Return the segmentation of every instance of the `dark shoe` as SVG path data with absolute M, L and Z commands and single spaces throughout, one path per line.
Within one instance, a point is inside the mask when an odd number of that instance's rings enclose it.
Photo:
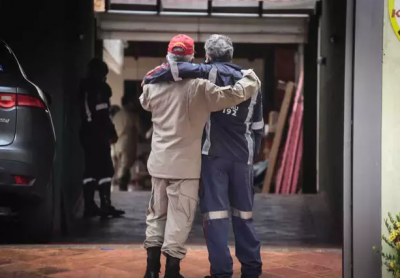
M 85 218 L 91 218 L 99 216 L 103 216 L 104 214 L 104 212 L 95 204 L 91 204 L 93 205 L 85 205 L 83 216 Z
M 84 215 L 83 213 L 84 218 L 90 218 L 94 217 L 101 216 L 104 214 L 96 204 L 94 200 L 94 196 L 97 183 L 93 182 L 88 182 L 90 183 L 84 184 L 83 190 L 84 204 Z
M 106 216 L 119 217 L 126 213 L 122 210 L 117 210 L 116 208 L 111 205 L 111 185 L 110 183 L 106 183 L 99 186 L 99 192 L 101 204 L 101 209 L 105 214 Z
M 103 217 L 111 216 L 112 217 L 119 217 L 125 214 L 125 211 L 116 209 L 116 208 L 110 205 L 105 205 L 107 206 L 102 205 L 104 206 L 101 206 L 101 210 L 103 213 Z
M 180 273 L 180 261 L 182 260 L 167 255 L 166 267 L 165 276 L 163 277 L 168 278 L 184 278 Z
M 161 248 L 157 247 L 152 247 L 147 249 L 147 265 L 146 272 L 144 278 L 159 278 L 159 275 L 161 267 L 160 258 L 161 260 Z

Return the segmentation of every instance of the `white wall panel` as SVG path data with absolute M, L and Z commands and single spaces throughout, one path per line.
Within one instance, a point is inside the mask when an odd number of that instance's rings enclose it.
M 105 13 L 103 14 L 98 14 L 98 32 L 100 37 L 104 39 L 118 39 L 130 41 L 151 41 L 168 42 L 170 38 L 179 33 L 184 33 L 192 37 L 196 42 L 204 42 L 212 33 L 220 33 L 228 35 L 237 43 L 306 43 L 308 24 L 308 17 L 279 17 L 249 18 L 215 17 L 163 16 Z

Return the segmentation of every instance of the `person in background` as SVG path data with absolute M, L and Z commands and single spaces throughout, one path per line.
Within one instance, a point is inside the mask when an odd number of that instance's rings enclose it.
M 116 148 L 116 144 L 114 143 L 115 144 L 111 144 L 111 155 L 114 168 L 114 172 L 116 172 L 117 163 L 118 161 L 115 148 Z M 113 120 L 114 116 L 121 110 L 121 107 L 118 105 L 111 105 L 110 109 L 109 110 L 111 120 Z M 112 186 L 114 186 L 118 184 L 115 173 L 112 181 Z
M 109 111 L 110 105 L 111 89 L 106 82 L 106 77 L 108 73 L 108 67 L 101 59 L 92 59 L 88 65 L 87 77 L 81 81 L 79 92 L 79 102 L 81 119 L 80 140 L 84 153 L 84 163 L 85 167 L 84 172 L 83 186 L 84 200 L 84 217 L 107 216 L 119 216 L 123 214 L 123 211 L 115 209 L 111 203 L 111 183 L 114 172 L 111 156 L 110 145 L 116 143 L 118 139 L 114 126 L 110 118 Z M 97 188 L 100 196 L 101 205 L 99 209 L 94 200 L 94 195 Z
M 134 98 L 126 95 L 122 99 L 122 109 L 118 112 L 117 112 L 113 118 L 113 122 L 119 139 L 114 146 L 115 167 L 116 181 L 121 191 L 128 191 L 128 186 L 131 180 L 131 170 L 137 158 L 137 152 L 138 138 L 140 131 L 138 108 Z
M 262 272 L 262 264 L 260 252 L 260 242 L 255 232 L 252 215 L 254 196 L 253 173 L 253 162 L 260 149 L 264 126 L 261 90 L 248 100 L 238 105 L 212 113 L 207 122 L 205 129 L 202 146 L 202 170 L 201 174 L 202 184 L 200 192 L 200 206 L 204 219 L 204 229 L 211 267 L 211 277 L 224 278 L 233 276 L 233 264 L 228 245 L 229 221 L 229 211 L 231 212 L 233 228 L 235 236 L 236 255 L 242 266 L 242 277 L 251 278 L 259 277 Z M 182 78 L 209 78 L 211 82 L 221 86 L 232 85 L 242 78 L 241 67 L 232 63 L 233 53 L 233 45 L 231 39 L 227 36 L 215 34 L 209 37 L 205 43 L 206 64 L 179 63 L 173 67 L 167 63 L 158 67 L 144 78 L 143 83 L 164 84 L 159 82 L 180 80 Z
M 115 115 L 116 114 L 121 110 L 121 107 L 118 105 L 111 105 L 110 110 L 109 108 L 110 117 L 112 120 Z
M 146 278 L 154 278 L 159 277 L 161 252 L 167 256 L 165 278 L 180 278 L 180 262 L 185 256 L 187 251 L 185 244 L 192 226 L 197 206 L 201 161 L 201 141 L 204 126 L 211 112 L 220 110 L 240 103 L 257 94 L 261 84 L 258 78 L 252 70 L 243 71 L 243 79 L 238 80 L 233 86 L 219 87 L 205 79 L 188 79 L 177 82 L 163 82 L 156 84 L 145 85 L 140 99 L 143 109 L 152 112 L 153 131 L 151 152 L 148 162 L 148 169 L 152 179 L 152 192 L 147 212 L 147 220 L 146 239 L 144 245 L 147 250 L 147 263 Z M 194 57 L 194 40 L 185 35 L 176 35 L 169 44 L 167 58 L 175 80 L 179 79 L 177 75 L 177 62 L 192 62 Z

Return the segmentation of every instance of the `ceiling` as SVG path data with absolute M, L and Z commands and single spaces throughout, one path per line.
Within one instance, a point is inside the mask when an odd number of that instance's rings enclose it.
M 257 14 L 262 13 L 308 13 L 314 10 L 318 0 L 268 0 L 260 1 L 250 0 L 246 1 L 224 0 L 174 0 L 110 0 L 109 10 L 141 11 L 168 12 L 195 12 L 218 13 L 253 13 Z

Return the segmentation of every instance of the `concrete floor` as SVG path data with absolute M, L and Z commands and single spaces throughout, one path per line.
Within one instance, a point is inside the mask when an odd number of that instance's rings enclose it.
M 295 247 L 333 247 L 338 246 L 335 239 L 334 228 L 326 203 L 320 195 L 308 195 L 278 196 L 257 194 L 255 199 L 254 214 L 254 221 L 256 230 L 264 246 Z M 143 242 L 145 231 L 145 212 L 151 192 L 135 191 L 137 192 L 113 192 L 113 200 L 116 207 L 126 210 L 126 214 L 123 218 L 104 220 L 97 219 L 87 220 L 78 220 L 76 228 L 68 237 L 57 240 L 58 243 L 95 244 L 137 244 Z M 189 237 L 188 243 L 193 245 L 204 245 L 202 225 L 202 217 L 198 211 L 192 231 Z M 232 231 L 230 241 L 234 242 Z
M 0 247 L 0 278 L 16 277 L 25 278 L 49 277 L 60 278 L 96 278 L 143 277 L 145 265 L 145 252 L 140 244 L 144 241 L 145 225 L 145 212 L 150 194 L 141 190 L 131 192 L 113 192 L 114 205 L 127 211 L 124 218 L 103 220 L 99 219 L 86 220 L 78 219 L 76 227 L 68 237 L 56 239 L 54 243 L 46 246 L 28 245 L 9 245 Z M 335 239 L 339 233 L 331 221 L 332 218 L 322 196 L 308 196 L 304 195 L 280 196 L 258 194 L 255 199 L 254 220 L 256 230 L 262 242 L 263 273 L 261 277 L 272 278 L 290 277 L 291 278 L 342 277 L 341 250 Z M 202 230 L 202 216 L 198 213 L 188 241 L 189 252 L 182 264 L 182 271 L 185 277 L 201 278 L 209 274 L 208 256 Z M 240 263 L 234 258 L 235 278 L 240 276 Z M 230 240 L 232 254 L 234 254 L 234 241 L 232 231 Z
M 146 252 L 138 246 L 132 246 L 124 248 L 104 248 L 83 246 L 75 247 L 53 247 L 49 248 L 32 246 L 28 248 L 21 247 L 17 248 L 0 248 L 0 278 L 37 278 L 41 277 L 52 278 L 142 278 L 145 271 Z M 262 278 L 337 278 L 342 277 L 341 266 L 341 252 L 324 252 L 313 250 L 290 252 L 279 250 L 262 251 L 263 269 Z M 202 278 L 209 273 L 209 264 L 207 260 L 207 251 L 194 249 L 189 250 L 187 257 L 182 261 L 181 270 L 185 278 Z M 234 278 L 240 278 L 240 263 L 234 258 Z M 163 258 L 162 265 L 166 264 Z

